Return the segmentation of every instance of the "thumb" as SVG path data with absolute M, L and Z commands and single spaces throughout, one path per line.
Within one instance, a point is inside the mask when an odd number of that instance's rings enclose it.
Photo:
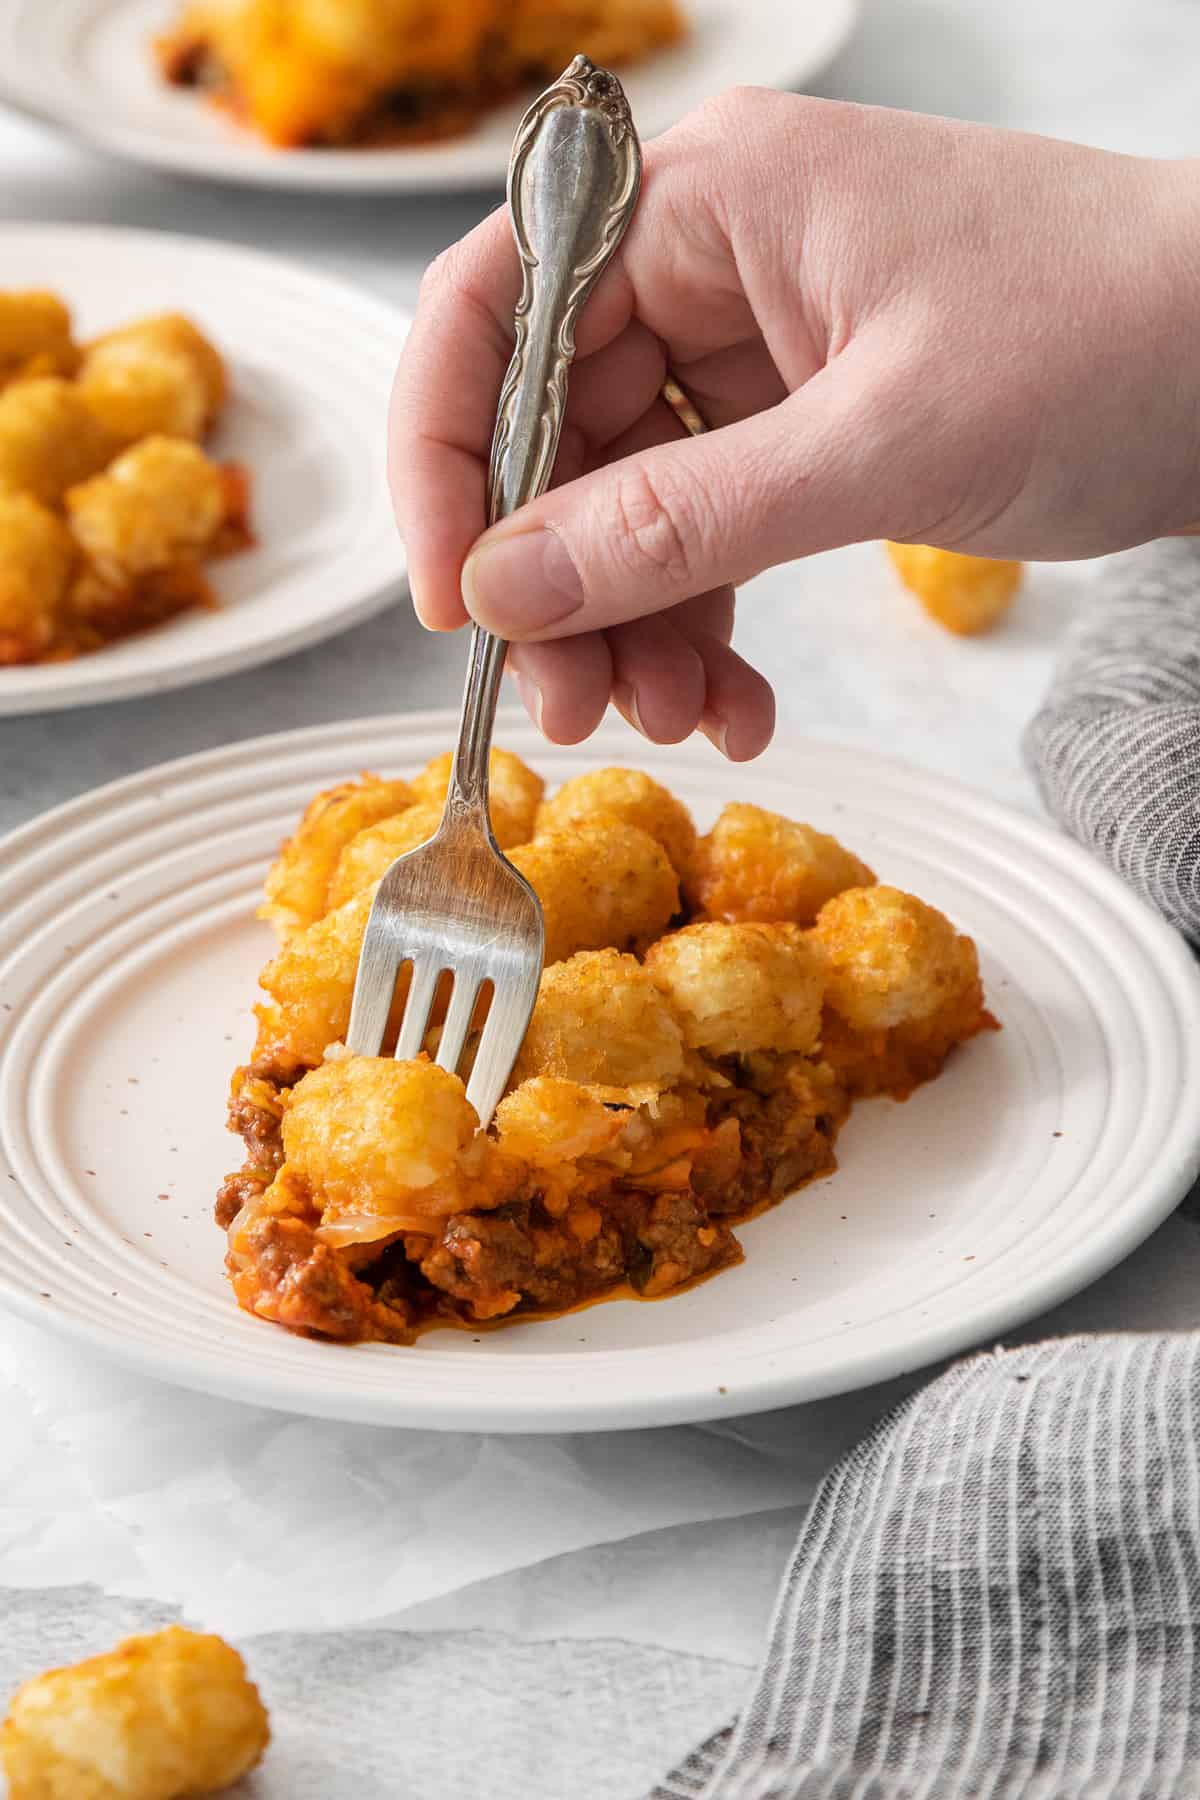
M 700 437 L 658 445 L 553 490 L 483 534 L 462 569 L 463 598 L 474 620 L 510 641 L 535 641 L 573 635 L 636 619 L 729 584 L 738 585 L 770 566 L 854 541 L 907 534 L 896 526 L 904 457 L 897 442 L 899 411 L 857 394 L 853 370 L 830 365 L 777 407 Z

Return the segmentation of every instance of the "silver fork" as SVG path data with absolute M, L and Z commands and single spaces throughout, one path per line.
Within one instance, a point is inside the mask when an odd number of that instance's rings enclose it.
M 544 930 L 540 903 L 529 884 L 498 850 L 488 817 L 489 753 L 507 644 L 475 627 L 472 638 L 459 735 L 442 822 L 434 838 L 390 865 L 374 899 L 362 946 L 346 1043 L 351 1054 L 380 1055 L 400 970 L 411 962 L 411 975 L 395 1055 L 407 1060 L 420 1052 L 441 978 L 448 971 L 454 980 L 436 1057 L 441 1067 L 457 1071 L 467 1046 L 482 987 L 492 984 L 492 1000 L 475 1049 L 466 1093 L 486 1127 L 506 1087 L 533 1011 L 543 964 Z M 615 77 L 581 55 L 526 113 L 514 142 L 507 187 L 512 224 L 523 269 L 523 289 L 515 317 L 515 349 L 499 401 L 489 472 L 488 513 L 492 523 L 544 492 L 550 480 L 561 431 L 578 314 L 625 232 L 636 205 L 641 175 L 640 147 L 623 90 Z

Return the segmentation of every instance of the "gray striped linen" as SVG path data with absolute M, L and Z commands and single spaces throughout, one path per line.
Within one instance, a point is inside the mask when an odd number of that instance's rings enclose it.
M 824 1481 L 807 1520 L 780 1596 L 765 1658 L 740 1717 L 704 1743 L 652 1793 L 660 1800 L 1200 1800 L 1200 1334 L 1083 1337 L 977 1356 L 953 1368 L 892 1413 Z M 1172 539 L 1111 559 L 1067 644 L 1049 697 L 1027 732 L 1025 750 L 1048 810 L 1193 940 L 1200 941 L 1200 542 Z

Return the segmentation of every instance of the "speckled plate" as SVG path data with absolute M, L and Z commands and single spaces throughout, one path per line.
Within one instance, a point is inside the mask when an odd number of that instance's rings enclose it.
M 148 313 L 182 309 L 213 337 L 230 363 L 231 397 L 207 449 L 220 459 L 242 461 L 250 472 L 256 546 L 208 567 L 220 608 L 192 613 L 69 662 L 0 669 L 0 715 L 59 709 L 159 692 L 249 667 L 316 642 L 381 609 L 400 593 L 406 564 L 393 519 L 386 480 L 386 413 L 392 378 L 408 323 L 404 315 L 335 279 L 253 250 L 167 233 L 69 225 L 0 225 L 0 279 L 5 285 L 55 289 L 69 302 L 82 338 Z
M 904 1107 L 880 1100 L 858 1107 L 839 1144 L 841 1170 L 742 1229 L 745 1264 L 669 1301 L 605 1303 L 578 1314 L 480 1336 L 434 1331 L 413 1348 L 341 1348 L 289 1336 L 238 1312 L 222 1278 L 223 1239 L 211 1221 L 212 1194 L 241 1149 L 222 1129 L 227 1078 L 250 1044 L 256 975 L 273 942 L 252 914 L 266 862 L 312 792 L 362 768 L 409 773 L 449 743 L 455 721 L 443 712 L 300 731 L 170 763 L 58 809 L 0 845 L 0 1302 L 164 1379 L 287 1410 L 386 1424 L 530 1432 L 699 1421 L 804 1400 L 880 1380 L 1004 1332 L 1100 1276 L 1144 1238 L 1184 1194 L 1200 1165 L 1200 977 L 1182 944 L 1109 873 L 1048 828 L 952 784 L 873 755 L 807 742 L 778 746 L 753 767 L 731 768 L 700 742 L 672 751 L 651 749 L 616 725 L 579 750 L 548 749 L 527 724 L 506 720 L 500 739 L 558 781 L 585 768 L 628 760 L 670 783 L 706 825 L 727 800 L 748 797 L 836 832 L 884 877 L 935 902 L 978 939 L 991 1002 L 1005 1029 L 975 1041 Z
M 239 128 L 196 94 L 171 87 L 160 78 L 150 52 L 151 39 L 179 13 L 182 0 L 0 0 L 0 100 L 125 158 L 201 179 L 279 188 L 352 192 L 409 192 L 501 186 L 505 180 L 512 138 L 528 96 L 488 114 L 466 135 L 442 142 L 392 149 L 276 150 Z M 641 134 L 655 136 L 715 92 L 737 84 L 801 87 L 823 70 L 849 35 L 858 14 L 859 0 L 681 0 L 692 28 L 686 42 L 623 73 Z

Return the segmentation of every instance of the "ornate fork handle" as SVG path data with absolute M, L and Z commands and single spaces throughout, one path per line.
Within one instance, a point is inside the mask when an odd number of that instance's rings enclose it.
M 560 440 L 579 312 L 625 233 L 636 206 L 641 177 L 641 152 L 626 98 L 617 78 L 580 55 L 526 113 L 515 139 L 509 174 L 509 208 L 523 271 L 522 294 L 515 313 L 515 349 L 500 396 L 488 480 L 488 516 L 492 524 L 546 491 Z M 472 638 L 458 744 L 444 823 L 459 822 L 488 830 L 488 758 L 507 644 L 476 626 Z

